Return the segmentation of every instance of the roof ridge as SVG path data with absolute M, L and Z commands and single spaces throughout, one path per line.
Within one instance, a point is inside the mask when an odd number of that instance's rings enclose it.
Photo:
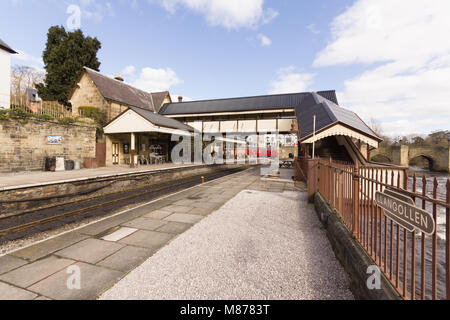
M 93 72 L 96 76 L 99 76 L 104 79 L 108 81 L 113 81 L 115 85 L 118 85 L 122 87 L 136 92 L 132 93 L 135 95 L 136 99 L 143 101 L 142 99 L 149 100 L 152 109 L 155 110 L 155 106 L 152 100 L 153 98 L 153 93 L 142 90 L 129 84 L 115 79 L 105 75 L 91 68 L 84 66 L 84 70 L 89 73 L 89 72 Z M 95 79 L 93 79 L 93 80 L 95 84 Z M 140 96 L 144 94 L 144 97 Z M 98 87 L 98 84 L 95 85 Z
M 212 99 L 198 100 L 182 102 L 184 104 L 192 103 L 205 102 L 215 101 L 224 100 L 230 100 L 245 99 L 252 98 L 271 97 L 282 96 L 293 95 L 308 94 L 312 93 L 309 91 L 304 92 L 291 93 L 271 94 L 264 95 L 246 96 L 239 97 L 225 98 L 218 98 Z M 318 91 L 321 92 L 335 92 L 335 90 L 326 90 L 324 91 Z M 171 104 L 177 104 L 177 102 L 173 103 Z
M 110 80 L 114 81 L 120 85 L 124 85 L 129 87 L 143 92 L 149 94 L 156 94 L 165 92 L 169 92 L 168 91 L 156 92 L 149 92 L 136 87 L 129 84 L 125 82 L 120 81 L 105 75 L 100 72 L 85 66 L 83 68 L 87 69 L 90 71 L 94 72 L 103 77 L 109 80 Z

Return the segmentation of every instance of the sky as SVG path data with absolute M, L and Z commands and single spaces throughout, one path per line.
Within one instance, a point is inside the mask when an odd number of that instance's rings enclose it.
M 127 83 L 148 91 L 169 90 L 174 100 L 181 94 L 185 100 L 195 100 L 336 89 L 340 106 L 354 111 L 369 124 L 374 120 L 380 122 L 384 134 L 394 137 L 410 134 L 427 134 L 433 131 L 450 129 L 450 0 L 181 0 L 0 0 L 0 38 L 20 54 L 13 56 L 12 63 L 43 68 L 42 55 L 45 45 L 48 28 L 54 25 L 62 25 L 69 30 L 79 27 L 86 35 L 98 38 L 103 44 L 98 56 L 101 63 L 100 72 L 111 77 L 120 72 Z

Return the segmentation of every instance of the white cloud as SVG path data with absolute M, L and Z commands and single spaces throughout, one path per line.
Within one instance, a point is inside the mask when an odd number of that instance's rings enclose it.
M 183 82 L 176 74 L 173 70 L 169 68 L 163 69 L 155 69 L 148 67 L 142 69 L 138 77 L 132 84 L 134 86 L 148 92 L 156 92 L 168 90 L 173 86 L 179 84 Z
M 271 83 L 271 87 L 270 94 L 293 93 L 307 91 L 309 87 L 312 83 L 315 75 L 313 74 L 296 72 L 296 68 L 292 66 L 280 69 L 277 73 L 279 78 Z
M 315 24 L 311 24 L 307 26 L 307 29 L 312 33 L 318 35 L 316 34 L 320 34 L 320 30 L 317 28 Z
M 19 53 L 17 54 L 12 55 L 12 63 L 15 64 L 26 65 L 34 68 L 40 71 L 41 72 L 45 72 L 44 68 L 43 70 L 44 64 L 43 59 L 40 57 L 36 57 L 25 52 L 26 51 L 19 50 L 15 50 Z
M 258 34 L 257 37 L 260 41 L 261 42 L 261 46 L 271 46 L 272 42 L 272 40 L 266 36 L 262 34 Z
M 82 17 L 85 17 L 89 19 L 92 19 L 98 22 L 102 21 L 105 15 L 111 16 L 112 17 L 116 15 L 110 2 L 106 2 L 95 0 L 80 0 L 80 2 Z
M 132 65 L 128 65 L 130 66 L 125 67 L 123 71 L 122 72 L 122 73 L 124 76 L 127 75 L 131 76 L 134 75 L 135 69 L 136 68 Z
M 238 29 L 243 27 L 248 28 L 256 28 L 261 25 L 268 23 L 278 16 L 278 12 L 270 8 L 264 8 L 264 0 L 225 0 L 227 1 L 219 0 L 158 0 L 159 3 L 167 10 L 173 14 L 181 6 L 200 14 L 204 15 L 207 21 L 210 25 L 217 26 L 221 25 L 228 29 Z
M 346 81 L 344 91 L 339 94 L 341 104 L 354 110 L 366 120 L 372 117 L 382 120 L 386 129 L 393 135 L 396 128 L 405 134 L 409 132 L 425 133 L 435 129 L 438 123 L 447 123 L 447 130 L 450 125 L 450 108 L 448 102 L 450 98 L 450 43 L 445 37 L 450 31 L 450 0 L 431 0 L 427 1 L 417 0 L 358 0 L 341 15 L 335 18 L 332 24 L 333 41 L 317 55 L 314 65 L 321 66 L 363 64 L 373 66 L 360 75 Z

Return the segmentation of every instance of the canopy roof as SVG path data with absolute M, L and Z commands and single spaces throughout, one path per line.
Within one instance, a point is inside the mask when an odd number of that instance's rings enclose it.
M 364 141 L 374 147 L 378 147 L 378 143 L 382 140 L 357 114 L 349 110 L 343 108 L 314 92 L 312 92 L 295 108 L 300 131 L 300 141 L 306 143 L 311 143 L 329 136 L 343 135 Z M 316 115 L 316 131 L 315 137 L 313 131 L 314 123 L 313 119 Z
M 162 116 L 151 111 L 135 107 L 130 107 L 107 124 L 104 128 L 105 134 L 127 133 L 150 132 L 158 132 L 172 134 L 189 135 L 194 132 L 193 128 L 178 121 L 177 120 Z

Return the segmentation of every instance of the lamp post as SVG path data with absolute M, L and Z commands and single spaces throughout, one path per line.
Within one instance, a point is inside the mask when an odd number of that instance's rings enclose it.
M 316 123 L 316 115 L 314 115 L 313 118 L 313 146 L 312 155 L 312 159 L 315 159 L 315 139 Z

